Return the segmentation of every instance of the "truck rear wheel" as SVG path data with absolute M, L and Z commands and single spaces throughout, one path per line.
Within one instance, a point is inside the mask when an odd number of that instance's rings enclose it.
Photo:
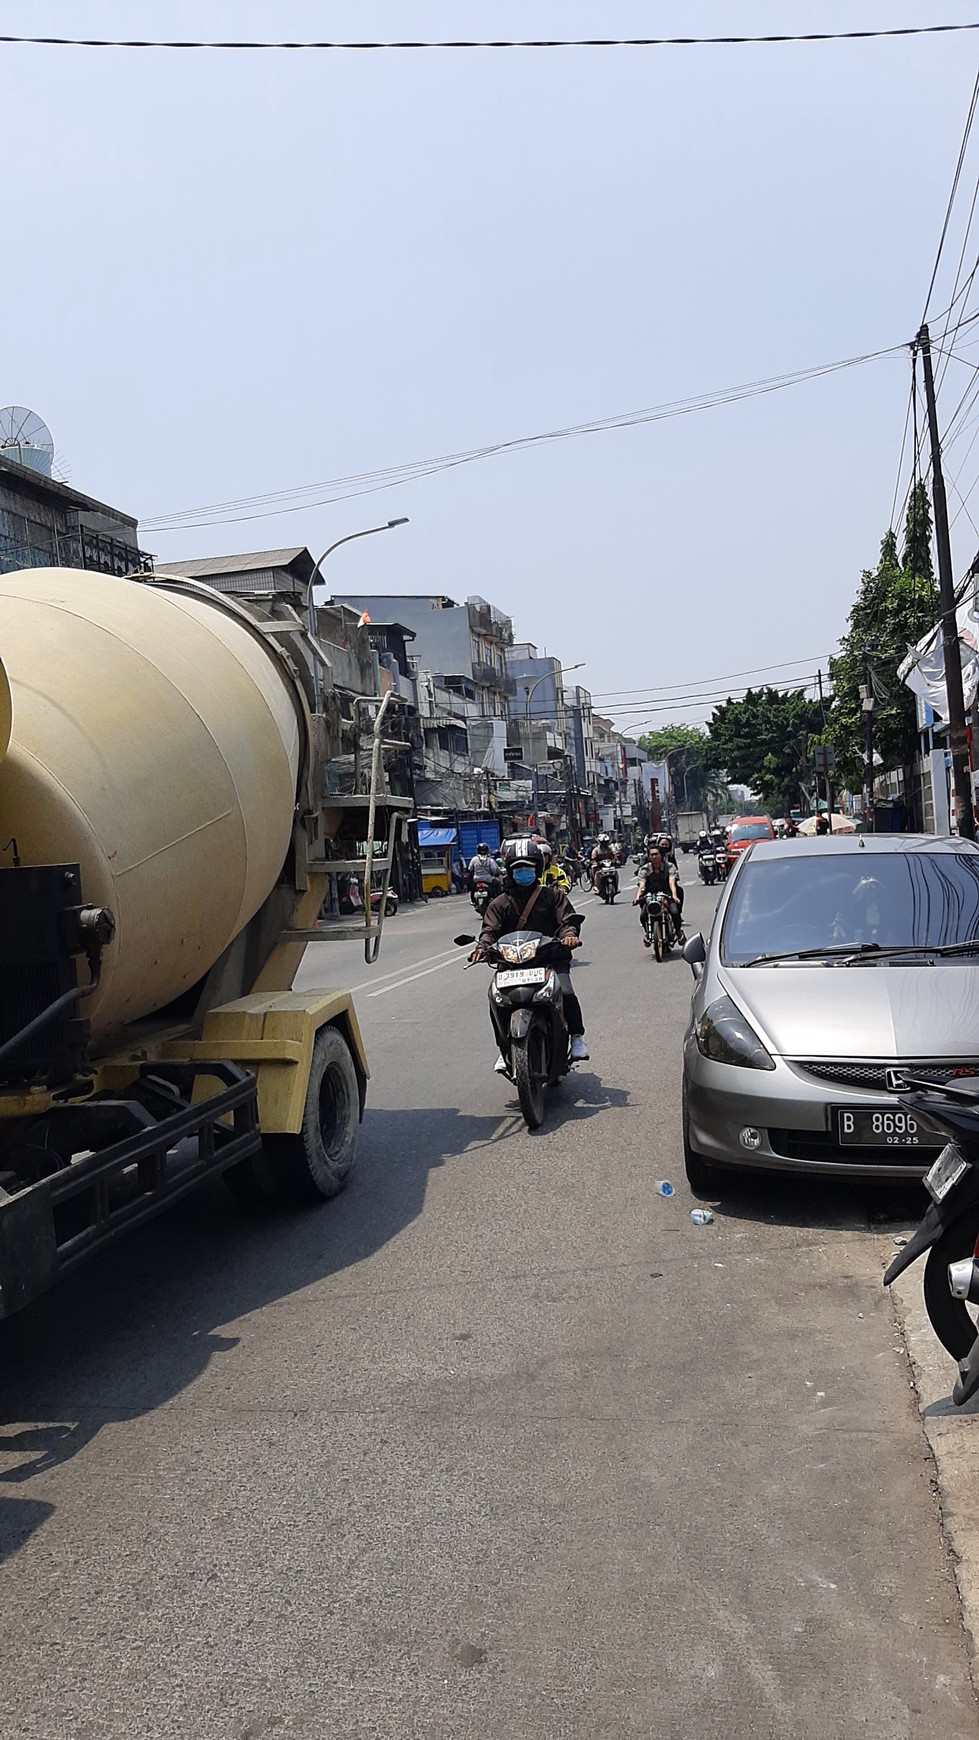
M 355 1160 L 359 1119 L 359 1092 L 356 1072 L 347 1042 L 337 1027 L 325 1026 L 318 1034 L 314 1045 L 301 1132 L 297 1134 L 269 1134 L 263 1139 L 265 1170 L 272 1173 L 278 1193 L 293 1200 L 312 1201 L 332 1198 L 344 1188 Z

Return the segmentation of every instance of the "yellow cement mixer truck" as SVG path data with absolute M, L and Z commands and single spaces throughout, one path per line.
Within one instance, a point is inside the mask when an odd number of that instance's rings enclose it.
M 0 1317 L 20 1308 L 77 1262 L 217 1171 L 241 1196 L 322 1199 L 342 1189 L 353 1163 L 369 1072 L 351 996 L 341 990 L 291 990 L 306 943 L 322 936 L 317 926 L 330 872 L 357 868 L 335 850 L 351 808 L 367 827 L 367 887 L 378 805 L 390 818 L 389 867 L 398 805 L 378 792 L 377 724 L 372 792 L 330 797 L 324 787 L 331 731 L 323 698 L 325 654 L 295 611 L 266 612 L 174 574 L 124 579 L 53 567 L 0 575 Z M 368 959 L 378 947 L 369 897 L 364 904 Z

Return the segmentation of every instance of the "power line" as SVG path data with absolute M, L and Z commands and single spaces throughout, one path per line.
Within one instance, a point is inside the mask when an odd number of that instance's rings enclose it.
M 387 41 L 327 40 L 309 41 L 96 39 L 49 36 L 0 35 L 0 45 L 23 45 L 49 47 L 225 51 L 337 51 L 488 50 L 587 48 L 634 48 L 762 45 L 891 39 L 979 31 L 979 22 L 970 22 L 841 31 L 700 37 L 655 37 L 568 39 L 458 40 L 397 40 Z
M 756 675 L 775 670 L 790 668 L 802 664 L 811 665 L 813 661 L 812 654 L 795 659 L 761 667 L 755 667 L 737 672 L 698 680 L 712 686 L 734 680 L 744 676 Z M 592 692 L 592 698 L 609 700 L 619 696 L 639 695 L 650 696 L 662 694 L 665 689 L 676 687 L 673 685 L 663 685 L 658 688 L 652 687 L 633 690 Z M 817 655 L 826 659 L 831 655 Z
M 398 486 L 422 477 L 501 454 L 608 431 L 654 423 L 781 391 L 789 387 L 904 351 L 905 343 L 826 364 L 587 422 L 510 439 L 459 452 L 285 490 L 142 518 L 142 533 L 195 529 L 216 524 L 233 524 L 298 512 Z M 297 501 L 297 496 L 309 496 L 318 491 L 329 492 L 316 499 Z
M 954 173 L 932 273 L 927 292 L 922 319 L 922 325 L 927 321 L 929 306 L 940 264 L 971 131 L 979 98 L 979 74 L 977 74 Z

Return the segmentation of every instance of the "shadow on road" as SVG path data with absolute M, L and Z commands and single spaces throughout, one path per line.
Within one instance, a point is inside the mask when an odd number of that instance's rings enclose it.
M 220 1327 L 368 1258 L 421 1214 L 430 1170 L 496 1134 L 500 1118 L 472 1116 L 447 1107 L 369 1112 L 363 1128 L 359 1161 L 348 1191 L 332 1202 L 301 1211 L 250 1213 L 238 1207 L 219 1182 L 206 1186 L 66 1280 L 24 1312 L 0 1325 L 0 1488 L 20 1485 L 78 1454 L 107 1422 L 135 1418 L 170 1401 L 238 1340 Z M 16 1552 L 52 1512 L 52 1504 L 0 1496 L 0 1560 Z
M 811 1178 L 807 1176 L 789 1177 L 781 1174 L 743 1173 L 732 1171 L 722 1179 L 719 1189 L 699 1194 L 713 1207 L 716 1217 L 820 1229 L 888 1231 L 892 1226 L 913 1227 L 921 1217 L 927 1199 L 921 1184 Z

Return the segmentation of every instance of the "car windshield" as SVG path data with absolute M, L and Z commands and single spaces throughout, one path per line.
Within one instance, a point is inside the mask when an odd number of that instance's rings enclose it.
M 761 956 L 824 950 L 839 954 L 849 947 L 868 950 L 908 947 L 938 947 L 968 942 L 979 937 L 979 854 L 944 852 L 849 853 L 829 856 L 801 849 L 793 858 L 747 859 L 732 889 L 721 938 L 721 960 L 728 965 L 744 964 Z
M 769 838 L 771 837 L 771 829 L 767 823 L 762 821 L 755 823 L 750 823 L 737 826 L 731 830 L 731 839 L 735 841 Z

